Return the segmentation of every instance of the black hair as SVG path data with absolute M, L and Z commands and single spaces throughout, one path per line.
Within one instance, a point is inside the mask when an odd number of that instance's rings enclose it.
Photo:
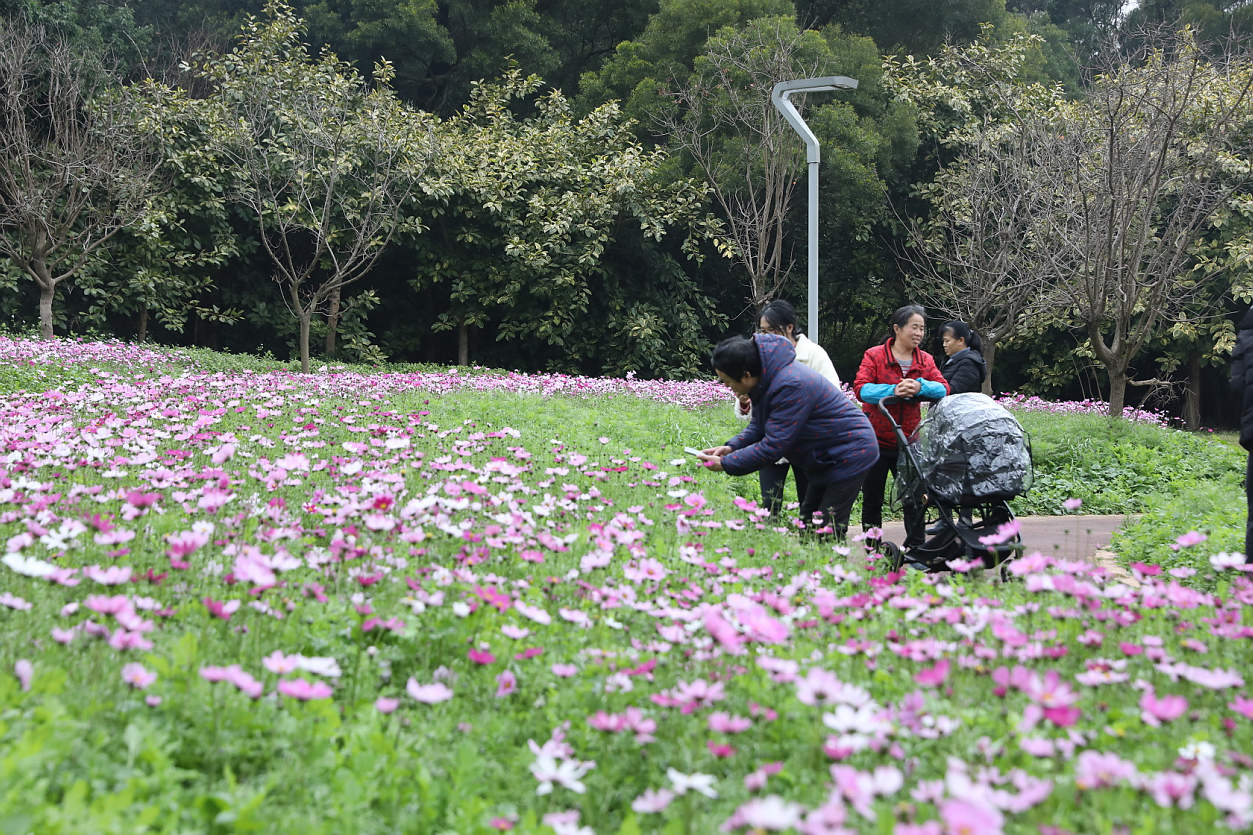
M 981 353 L 982 345 L 982 340 L 979 334 L 963 322 L 955 320 L 947 322 L 940 331 L 941 338 L 947 332 L 951 332 L 954 339 L 964 339 L 968 348 Z
M 762 363 L 759 350 L 754 339 L 742 336 L 735 336 L 723 340 L 717 344 L 711 358 L 714 370 L 722 372 L 735 381 L 741 381 L 745 373 L 759 377 L 762 373 Z
M 763 318 L 767 320 L 772 328 L 782 333 L 786 333 L 786 329 L 789 324 L 793 327 L 793 336 L 799 335 L 795 308 L 789 301 L 778 299 L 771 302 L 761 311 L 759 319 Z
M 925 308 L 920 305 L 914 304 L 908 304 L 897 309 L 890 317 L 888 323 L 889 327 L 887 337 L 891 338 L 895 336 L 895 327 L 904 327 L 914 315 L 922 316 L 925 323 L 926 315 Z

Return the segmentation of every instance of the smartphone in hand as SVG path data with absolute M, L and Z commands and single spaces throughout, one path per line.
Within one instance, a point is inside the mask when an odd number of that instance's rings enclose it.
M 704 452 L 698 449 L 691 447 L 684 447 L 684 452 L 686 453 L 703 459 L 703 458 L 707 457 Z

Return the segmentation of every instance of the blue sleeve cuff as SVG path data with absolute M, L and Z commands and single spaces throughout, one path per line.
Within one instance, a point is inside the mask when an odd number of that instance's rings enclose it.
M 944 385 L 935 381 L 925 380 L 921 380 L 920 397 L 940 399 L 946 396 L 947 392 Z
M 865 403 L 877 403 L 881 400 L 887 397 L 892 396 L 896 388 L 895 384 L 864 384 L 859 393 L 859 398 Z

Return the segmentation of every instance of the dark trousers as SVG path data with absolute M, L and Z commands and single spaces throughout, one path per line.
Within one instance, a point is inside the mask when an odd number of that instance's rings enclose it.
M 1250 451 L 1246 466 L 1246 491 L 1247 507 L 1245 553 L 1246 563 L 1253 563 L 1253 451 Z
M 861 515 L 861 522 L 863 529 L 882 527 L 883 517 L 882 511 L 888 474 L 896 475 L 899 450 L 895 448 L 885 448 L 881 446 L 879 450 L 880 458 L 866 474 Z M 905 507 L 904 512 L 904 520 L 906 532 L 905 547 L 921 545 L 925 540 L 925 507 L 911 508 Z
M 782 508 L 786 481 L 789 469 L 794 473 L 797 491 L 798 501 L 804 502 L 809 486 L 809 480 L 803 469 L 786 463 L 773 463 L 759 469 L 759 480 L 764 507 L 768 508 L 772 515 L 778 515 Z
M 864 473 L 849 479 L 822 483 L 810 483 L 801 504 L 800 514 L 807 526 L 811 524 L 813 514 L 820 511 L 822 515 L 822 526 L 831 528 L 835 536 L 842 540 L 846 536 L 852 507 L 868 475 Z

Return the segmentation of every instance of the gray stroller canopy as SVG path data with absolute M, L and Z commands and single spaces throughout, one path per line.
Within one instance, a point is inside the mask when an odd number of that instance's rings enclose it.
M 1025 432 L 1011 413 L 983 393 L 964 393 L 946 397 L 929 407 L 927 416 L 915 432 L 911 442 L 924 487 L 933 499 L 955 504 L 1012 499 L 1027 492 L 1033 481 L 1030 444 Z

